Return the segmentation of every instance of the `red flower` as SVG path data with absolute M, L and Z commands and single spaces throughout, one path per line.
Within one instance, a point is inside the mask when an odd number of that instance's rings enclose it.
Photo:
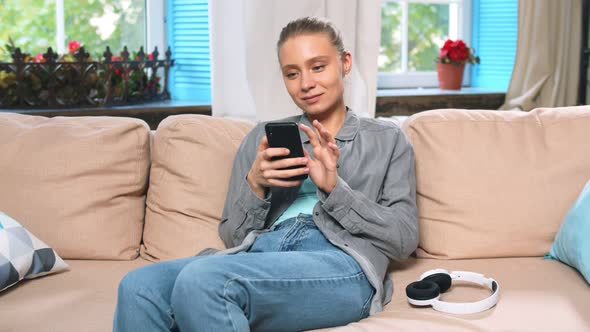
M 473 64 L 474 63 L 479 63 L 479 57 L 475 57 L 471 52 L 473 51 L 465 44 L 465 42 L 459 39 L 454 41 L 449 39 L 447 39 L 444 44 L 441 48 L 439 52 L 439 56 L 435 61 L 442 63 L 451 63 L 460 64 L 468 62 Z
M 448 38 L 445 42 L 445 45 L 444 43 L 443 48 L 448 50 L 449 49 L 452 47 L 453 43 L 453 41 L 449 39 Z
M 45 62 L 45 60 L 42 53 L 38 53 L 34 58 L 34 62 L 40 63 L 41 62 Z
M 81 46 L 81 45 L 78 41 L 74 40 L 73 40 L 68 43 L 68 49 L 70 54 L 74 54 L 77 50 L 78 51 Z

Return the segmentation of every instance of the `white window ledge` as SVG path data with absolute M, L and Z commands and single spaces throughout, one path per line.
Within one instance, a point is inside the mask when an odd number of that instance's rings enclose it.
M 494 94 L 505 94 L 507 91 L 500 89 L 480 88 L 476 87 L 464 87 L 460 90 L 445 90 L 437 88 L 416 88 L 394 89 L 378 89 L 376 95 L 378 97 L 403 96 L 426 96 L 449 95 L 471 95 Z

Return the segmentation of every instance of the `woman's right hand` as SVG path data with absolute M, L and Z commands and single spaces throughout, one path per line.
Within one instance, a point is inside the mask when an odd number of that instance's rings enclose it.
M 270 160 L 275 157 L 288 156 L 289 150 L 285 148 L 273 148 L 269 147 L 267 137 L 263 136 L 257 150 L 256 158 L 247 176 L 247 181 L 254 193 L 264 200 L 266 189 L 271 186 L 286 187 L 291 187 L 300 185 L 304 180 L 286 180 L 289 178 L 300 175 L 309 173 L 309 169 L 306 167 L 307 161 L 307 157 L 290 158 Z M 290 169 L 283 169 L 292 166 L 299 166 L 298 168 Z

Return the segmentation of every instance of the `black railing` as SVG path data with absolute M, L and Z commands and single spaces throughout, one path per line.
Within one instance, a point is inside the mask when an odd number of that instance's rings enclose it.
M 131 59 L 126 46 L 119 56 L 113 56 L 108 46 L 103 54 L 104 60 L 94 61 L 82 46 L 72 55 L 60 57 L 50 48 L 41 56 L 32 58 L 17 48 L 11 52 L 12 62 L 0 62 L 0 108 L 5 109 L 42 108 L 69 108 L 126 105 L 169 99 L 168 82 L 168 74 L 175 61 L 171 59 L 171 52 L 168 47 L 163 60 L 158 60 L 159 54 L 157 48 L 150 54 L 145 55 L 143 48 Z

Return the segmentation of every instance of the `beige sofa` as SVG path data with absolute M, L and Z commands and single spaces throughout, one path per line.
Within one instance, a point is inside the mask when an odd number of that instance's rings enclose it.
M 347 331 L 590 331 L 590 287 L 576 270 L 557 261 L 544 259 L 563 217 L 590 176 L 590 106 L 571 108 L 539 109 L 526 113 L 488 111 L 438 110 L 417 114 L 405 121 L 403 127 L 415 149 L 421 242 L 414 258 L 392 264 L 391 274 L 394 284 L 393 299 L 382 312 L 356 323 L 330 330 Z M 107 331 L 111 329 L 118 282 L 128 271 L 155 261 L 191 255 L 207 247 L 222 247 L 217 228 L 233 157 L 240 141 L 253 124 L 196 115 L 168 116 L 153 133 L 141 120 L 111 117 L 45 118 L 0 112 L 0 209 L 22 223 L 30 231 L 57 251 L 70 267 L 68 271 L 18 283 L 0 294 L 0 331 L 11 332 L 45 331 Z M 499 281 L 501 291 L 498 305 L 482 314 L 452 315 L 410 306 L 405 299 L 405 287 L 422 273 L 434 268 L 480 272 Z M 455 283 L 442 298 L 449 301 L 475 301 L 488 295 L 487 290 Z

